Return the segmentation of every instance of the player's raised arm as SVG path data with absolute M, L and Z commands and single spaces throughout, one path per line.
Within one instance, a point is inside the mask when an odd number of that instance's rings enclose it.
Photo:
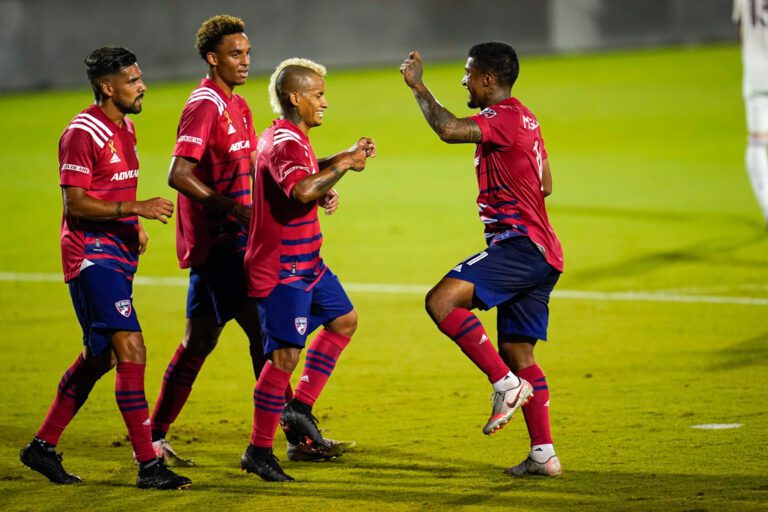
M 292 188 L 292 196 L 299 201 L 306 204 L 319 199 L 326 195 L 341 178 L 350 170 L 359 172 L 365 169 L 367 159 L 375 156 L 376 147 L 374 140 L 363 136 L 356 144 L 347 150 L 326 158 L 318 160 L 319 172 L 305 177 Z
M 84 219 L 100 221 L 107 221 L 137 215 L 149 219 L 156 219 L 165 224 L 172 215 L 174 207 L 171 201 L 161 197 L 157 197 L 142 201 L 111 201 L 98 199 L 89 195 L 85 189 L 78 187 L 68 186 L 63 188 L 64 209 L 67 216 Z
M 422 78 L 423 72 L 423 67 L 419 51 L 413 51 L 400 67 L 405 83 L 410 87 L 425 118 L 432 128 L 444 142 L 453 143 L 479 143 L 482 139 L 480 128 L 474 121 L 468 118 L 458 118 L 439 103 L 423 82 Z M 466 76 L 462 83 L 466 86 Z

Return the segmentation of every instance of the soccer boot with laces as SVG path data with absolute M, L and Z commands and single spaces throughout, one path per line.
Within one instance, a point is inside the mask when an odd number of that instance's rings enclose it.
M 188 488 L 191 484 L 190 478 L 179 475 L 167 468 L 161 457 L 151 461 L 140 464 L 137 479 L 137 487 L 143 489 L 175 490 Z
M 534 475 L 554 477 L 562 475 L 563 470 L 559 459 L 555 454 L 542 463 L 538 462 L 529 456 L 523 462 L 516 466 L 505 469 L 505 473 L 509 475 L 521 477 L 523 476 Z
M 325 447 L 319 445 L 303 443 L 294 444 L 289 441 L 287 444 L 287 454 L 288 460 L 295 462 L 318 462 L 327 461 L 336 458 L 353 449 L 356 445 L 356 441 L 337 441 L 324 437 Z
M 493 404 L 492 413 L 487 423 L 483 429 L 484 435 L 490 435 L 496 432 L 502 428 L 509 422 L 516 411 L 528 402 L 533 395 L 533 388 L 531 384 L 523 379 L 519 379 L 520 383 L 517 387 L 511 388 L 504 391 L 494 392 L 491 396 Z
M 280 424 L 284 431 L 289 431 L 294 433 L 304 439 L 308 445 L 312 445 L 317 448 L 329 448 L 317 425 L 317 419 L 312 414 L 310 406 L 299 401 L 294 398 L 288 402 L 281 413 Z
M 20 451 L 20 459 L 23 464 L 29 468 L 45 476 L 52 482 L 59 484 L 73 484 L 81 482 L 81 478 L 73 474 L 67 473 L 62 464 L 62 453 L 55 453 L 55 447 L 42 440 L 36 438 Z
M 162 459 L 167 466 L 182 467 L 191 467 L 197 465 L 193 459 L 185 459 L 180 457 L 167 440 L 163 438 L 152 442 L 153 447 L 156 457 Z M 135 452 L 133 455 L 134 464 L 138 464 Z
M 272 449 L 260 448 L 249 446 L 241 457 L 241 468 L 248 473 L 256 474 L 264 480 L 270 482 L 287 482 L 294 481 L 294 478 L 286 474 L 281 467 L 277 459 L 273 453 Z

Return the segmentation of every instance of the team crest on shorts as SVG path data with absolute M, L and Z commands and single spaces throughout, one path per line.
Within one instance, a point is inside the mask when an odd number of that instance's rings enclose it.
M 118 312 L 122 315 L 127 318 L 130 316 L 132 309 L 131 300 L 121 300 L 117 302 L 116 301 L 115 306 Z
M 295 320 L 295 326 L 297 330 L 300 335 L 304 335 L 306 333 L 307 325 L 307 318 L 305 317 L 296 317 Z

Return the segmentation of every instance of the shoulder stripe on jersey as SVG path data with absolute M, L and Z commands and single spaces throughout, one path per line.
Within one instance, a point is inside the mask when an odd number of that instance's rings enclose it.
M 275 137 L 283 135 L 289 135 L 294 137 L 301 141 L 300 135 L 295 132 L 294 131 L 283 128 L 278 128 L 274 133 Z
M 76 123 L 72 122 L 67 128 L 67 130 L 74 129 L 80 129 L 89 133 L 94 141 L 100 148 L 104 148 L 105 142 L 100 136 L 95 133 L 91 127 L 84 124 Z
M 207 100 L 211 101 L 216 105 L 220 116 L 226 107 L 226 105 L 216 93 L 212 89 L 206 88 L 201 88 L 194 91 L 190 96 L 188 103 L 193 103 L 198 101 Z
M 113 132 L 101 121 L 97 118 L 89 114 L 82 113 L 75 117 L 75 120 L 82 121 L 90 121 L 86 124 L 92 124 L 96 126 L 99 130 L 101 132 L 105 133 L 104 137 L 108 140 L 109 138 L 113 136 Z
M 298 139 L 294 137 L 282 136 L 281 137 L 277 137 L 273 139 L 273 145 L 277 145 L 283 142 L 288 141 L 293 141 L 298 143 L 304 147 L 304 144 Z

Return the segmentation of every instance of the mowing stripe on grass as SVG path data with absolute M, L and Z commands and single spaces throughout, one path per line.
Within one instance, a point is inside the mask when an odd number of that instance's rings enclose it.
M 768 298 L 735 296 L 699 295 L 689 295 L 678 293 L 636 291 L 618 292 L 611 292 L 576 290 L 554 290 L 553 297 L 560 299 L 612 301 L 647 302 L 690 303 L 723 304 L 759 306 L 768 306 Z M 430 289 L 431 285 L 407 284 L 363 283 L 343 283 L 347 291 L 360 293 L 422 295 Z M 32 273 L 0 272 L 0 281 L 11 282 L 63 282 L 61 274 L 43 273 Z M 188 283 L 187 277 L 137 276 L 134 282 L 139 285 L 187 287 Z

